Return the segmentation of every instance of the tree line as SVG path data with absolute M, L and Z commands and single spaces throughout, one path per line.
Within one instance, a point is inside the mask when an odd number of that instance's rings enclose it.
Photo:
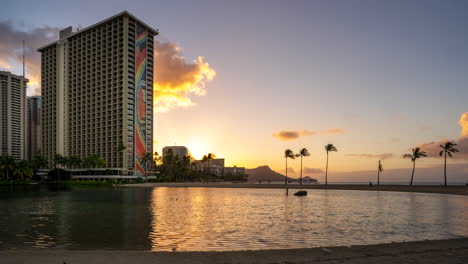
M 300 166 L 300 185 L 302 185 L 302 179 L 303 165 L 302 161 L 303 157 L 311 156 L 309 152 L 306 148 L 301 148 L 298 153 L 294 153 L 291 149 L 287 149 L 284 151 L 284 155 L 286 167 L 285 172 L 285 186 L 288 182 L 288 159 L 294 159 L 300 157 L 301 161 Z M 441 151 L 439 152 L 439 156 L 444 157 L 444 186 L 447 186 L 447 157 L 453 157 L 454 152 L 455 153 L 460 151 L 454 147 L 458 145 L 454 141 L 449 141 L 441 145 L 440 144 Z M 421 159 L 419 158 L 427 157 L 427 153 L 423 151 L 420 147 L 416 147 L 412 149 L 411 153 L 405 154 L 404 153 L 403 158 L 412 160 L 412 171 L 410 181 L 410 186 L 413 186 L 413 183 L 416 165 L 416 160 Z M 338 151 L 336 147 L 332 144 L 326 144 L 325 147 L 326 154 L 327 156 L 326 160 L 325 179 L 325 185 L 328 185 L 328 173 L 329 153 Z M 383 166 L 381 161 L 379 159 L 377 169 L 377 185 L 380 185 L 380 175 L 384 172 Z

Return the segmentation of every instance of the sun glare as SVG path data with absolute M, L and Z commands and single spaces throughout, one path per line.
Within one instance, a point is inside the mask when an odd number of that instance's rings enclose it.
M 187 146 L 193 158 L 198 160 L 202 158 L 202 156 L 207 154 L 209 152 L 206 146 L 207 145 L 200 141 L 196 141 L 191 143 Z

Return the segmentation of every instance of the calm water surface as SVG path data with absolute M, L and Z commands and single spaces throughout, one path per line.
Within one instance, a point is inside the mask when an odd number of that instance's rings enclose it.
M 289 248 L 382 243 L 386 242 L 452 238 L 468 235 L 468 197 L 448 195 L 409 193 L 328 190 L 310 190 L 307 197 L 284 196 L 284 190 L 270 189 L 167 188 L 80 188 L 53 190 L 41 186 L 34 189 L 19 190 L 0 189 L 0 249 L 25 248 L 92 249 L 119 249 L 165 251 L 172 250 L 184 251 L 231 250 Z

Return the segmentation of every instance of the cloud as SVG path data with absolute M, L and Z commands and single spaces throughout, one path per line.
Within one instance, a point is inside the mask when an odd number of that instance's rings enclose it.
M 468 159 L 468 112 L 462 114 L 458 123 L 462 127 L 461 136 L 456 140 L 452 140 L 457 144 L 456 148 L 461 152 L 453 154 L 453 158 L 458 159 Z M 440 141 L 434 142 L 425 142 L 418 145 L 423 151 L 427 152 L 430 157 L 440 157 L 439 153 L 441 150 L 440 145 L 442 145 L 448 141 L 450 141 L 446 139 Z
M 393 137 L 389 139 L 390 143 L 395 143 L 400 142 L 400 138 Z
M 289 178 L 290 174 L 296 174 L 296 172 L 294 168 L 290 167 L 288 167 L 288 172 L 289 176 L 288 176 Z M 282 169 L 282 173 L 284 173 L 287 171 L 284 169 Z
M 206 92 L 205 86 L 206 82 L 213 80 L 216 74 L 215 70 L 200 56 L 192 63 L 188 63 L 182 55 L 180 47 L 173 43 L 169 42 L 161 42 L 155 39 L 155 58 L 156 66 L 154 72 L 154 91 L 155 89 L 154 106 L 156 112 L 166 112 L 177 107 L 184 107 L 193 106 L 194 102 L 191 100 L 191 96 L 204 96 Z
M 465 113 L 461 115 L 459 122 L 460 126 L 462 127 L 461 138 L 468 138 L 468 112 Z
M 0 69 L 3 69 L 8 70 L 12 68 L 12 66 L 5 60 L 1 58 L 0 59 Z
M 324 131 L 320 132 L 320 134 L 343 134 L 346 132 L 344 131 L 346 130 L 337 128 L 335 129 L 331 129 Z
M 281 140 L 285 141 L 289 140 L 293 140 L 303 136 L 310 136 L 316 134 L 316 132 L 311 131 L 307 130 L 303 130 L 297 131 L 291 130 L 285 131 L 287 130 L 283 130 L 273 134 L 273 136 Z
M 303 170 L 303 173 L 306 174 L 317 174 L 325 172 L 322 169 L 318 168 L 309 168 L 305 167 Z
M 374 158 L 378 159 L 383 160 L 394 157 L 394 154 L 392 153 L 386 153 L 384 154 L 346 154 L 344 155 L 349 156 L 363 158 Z
M 284 141 L 293 140 L 294 140 L 300 137 L 307 136 L 317 135 L 322 134 L 341 134 L 346 133 L 344 129 L 335 128 L 337 129 L 331 129 L 323 131 L 319 131 L 301 130 L 283 130 L 273 134 L 274 135 L 272 136 Z
M 464 168 L 463 171 L 465 174 L 468 174 L 468 168 Z
M 26 73 L 26 77 L 30 80 L 28 86 L 33 89 L 27 93 L 31 95 L 36 95 L 40 93 L 40 53 L 35 50 L 44 45 L 57 39 L 59 29 L 54 27 L 48 27 L 46 26 L 33 28 L 32 30 L 26 31 L 17 30 L 11 21 L 0 21 L 0 68 L 12 71 L 14 68 L 12 63 L 22 64 L 22 41 L 25 40 Z M 22 74 L 21 70 L 14 73 L 18 74 Z
M 156 112 L 165 112 L 174 108 L 191 106 L 195 104 L 190 97 L 195 96 L 202 96 L 206 94 L 206 90 L 205 86 L 206 82 L 213 80 L 216 74 L 215 70 L 200 56 L 194 62 L 187 62 L 182 55 L 180 47 L 173 43 L 169 42 L 161 42 L 155 39 L 154 52 L 154 59 L 155 63 L 154 72 L 154 107 Z M 12 63 L 22 64 L 22 41 L 25 40 L 26 46 L 25 52 L 26 58 L 26 75 L 30 80 L 28 86 L 34 90 L 28 93 L 30 95 L 36 95 L 40 94 L 40 54 L 36 49 L 40 47 L 57 40 L 58 36 L 59 28 L 55 27 L 36 27 L 29 31 L 21 31 L 16 29 L 11 21 L 0 21 L 0 68 L 8 70 L 14 70 Z M 17 69 L 16 74 L 21 74 L 21 69 Z

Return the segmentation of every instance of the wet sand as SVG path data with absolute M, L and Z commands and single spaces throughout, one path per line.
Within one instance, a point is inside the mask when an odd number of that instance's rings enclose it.
M 468 263 L 468 238 L 428 241 L 396 243 L 375 245 L 301 249 L 247 251 L 209 252 L 158 252 L 136 251 L 68 251 L 43 249 L 45 250 L 18 250 L 0 251 L 0 263 L 4 264 L 17 263 L 33 263 L 37 264 L 48 263 L 67 264 L 84 263 L 88 264 L 97 263 L 112 263 L 116 264 L 125 263 L 171 263 L 175 264 L 184 263 L 256 263 L 260 264 L 267 263 L 327 263 L 371 264 L 378 263 L 382 264 L 397 263 Z
M 350 184 L 346 185 L 331 184 L 327 185 L 318 184 L 308 185 L 288 184 L 288 188 L 292 190 L 299 189 L 321 189 L 344 190 L 354 190 L 377 191 L 387 191 L 406 192 L 429 193 L 460 195 L 468 195 L 468 186 L 447 186 L 447 187 L 440 185 L 418 185 L 414 186 L 394 185 L 382 185 L 378 186 L 376 185 L 372 186 L 366 185 L 354 185 Z M 257 188 L 280 189 L 285 189 L 285 184 L 267 184 L 245 183 L 226 183 L 152 183 L 130 184 L 124 184 L 118 186 L 133 187 L 198 187 L 221 188 Z

